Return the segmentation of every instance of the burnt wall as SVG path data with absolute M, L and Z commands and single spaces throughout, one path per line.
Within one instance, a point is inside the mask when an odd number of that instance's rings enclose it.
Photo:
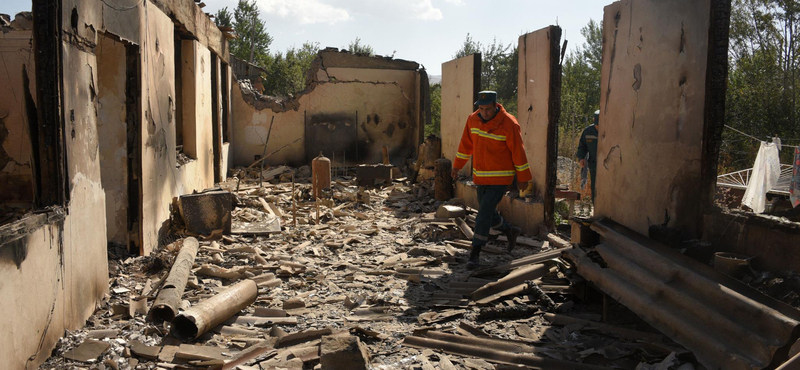
M 716 211 L 705 214 L 703 240 L 712 243 L 713 251 L 730 252 L 755 257 L 751 262 L 755 269 L 776 271 L 789 269 L 800 272 L 800 225 L 767 216 L 741 212 L 733 213 Z
M 608 217 L 646 236 L 649 226 L 660 224 L 684 230 L 689 236 L 698 237 L 702 230 L 702 202 L 704 198 L 704 187 L 700 186 L 702 162 L 713 159 L 703 153 L 704 140 L 714 132 L 706 134 L 708 125 L 719 124 L 706 119 L 711 106 L 708 93 L 724 100 L 724 91 L 709 89 L 708 79 L 725 79 L 718 73 L 709 77 L 709 42 L 716 39 L 710 24 L 717 11 L 712 12 L 713 0 L 657 2 L 638 0 L 627 0 L 613 3 L 605 8 L 603 28 L 603 55 L 595 215 Z
M 518 121 L 530 168 L 533 177 L 531 183 L 534 197 L 542 201 L 544 214 L 540 217 L 547 221 L 549 227 L 553 228 L 555 196 L 557 149 L 557 130 L 560 108 L 561 69 L 559 61 L 560 53 L 561 27 L 550 26 L 540 30 L 519 36 L 518 107 Z
M 0 91 L 0 190 L 0 204 L 11 207 L 28 209 L 34 201 L 34 192 L 32 154 L 33 156 L 30 134 L 30 124 L 36 124 L 36 101 L 35 66 L 32 50 L 32 33 L 28 30 L 3 30 L 0 34 L 0 70 L 9 72 L 0 74 L 0 86 L 5 86 Z
M 304 165 L 321 153 L 335 161 L 334 166 L 341 166 L 345 157 L 347 166 L 363 163 L 379 163 L 382 158 L 382 146 L 388 146 L 392 163 L 400 166 L 405 159 L 413 155 L 420 139 L 419 128 L 425 122 L 420 110 L 424 103 L 419 93 L 420 70 L 410 68 L 417 63 L 389 60 L 379 57 L 356 56 L 345 53 L 321 51 L 311 67 L 307 88 L 296 97 L 283 100 L 259 95 L 246 87 L 232 87 L 232 119 L 231 166 L 247 166 L 264 153 L 265 142 L 268 154 L 283 148 L 265 160 L 267 164 Z

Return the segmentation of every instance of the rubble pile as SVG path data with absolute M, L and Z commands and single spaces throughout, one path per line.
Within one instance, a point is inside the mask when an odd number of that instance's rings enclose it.
M 313 201 L 305 170 L 277 166 L 259 184 L 257 171 L 241 170 L 220 187 L 233 191 L 232 232 L 180 238 L 149 256 L 110 260 L 110 292 L 83 329 L 66 333 L 43 368 L 150 369 L 212 368 L 217 369 L 495 369 L 519 365 L 551 369 L 692 369 L 691 354 L 659 334 L 637 330 L 642 322 L 630 321 L 621 326 L 602 323 L 598 307 L 583 303 L 589 288 L 560 255 L 568 243 L 551 234 L 545 241 L 521 236 L 514 251 L 506 252 L 505 236 L 498 235 L 483 249 L 481 270 L 465 270 L 475 212 L 458 200 L 437 203 L 432 197 L 432 183 L 411 184 L 397 180 L 384 187 L 358 187 L 356 178 L 336 177 L 326 197 Z M 190 268 L 176 318 L 162 322 L 150 313 L 160 292 L 181 285 L 179 263 Z M 279 229 L 253 233 L 247 231 L 249 224 L 274 219 Z M 185 249 L 198 246 L 195 257 Z
M 800 278 L 800 274 L 790 270 L 784 270 L 772 272 L 768 271 L 758 271 L 752 270 L 741 279 L 746 283 L 763 293 L 773 298 L 796 308 L 800 308 Z

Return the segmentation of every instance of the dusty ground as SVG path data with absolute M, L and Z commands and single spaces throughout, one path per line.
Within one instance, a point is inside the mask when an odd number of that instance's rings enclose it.
M 624 369 L 676 369 L 692 356 L 657 334 L 654 341 L 634 341 L 588 324 L 553 325 L 543 317 L 547 306 L 534 294 L 509 295 L 480 306 L 469 299 L 469 292 L 504 276 L 507 272 L 475 278 L 464 267 L 469 252 L 465 247 L 464 235 L 452 221 L 431 221 L 439 203 L 432 199 L 430 185 L 410 185 L 400 182 L 360 191 L 351 177 L 334 180 L 332 201 L 322 206 L 319 224 L 315 224 L 315 204 L 309 201 L 310 185 L 299 178 L 295 193 L 298 202 L 297 225 L 293 227 L 291 175 L 272 173 L 266 179 L 275 183 L 261 187 L 249 180 L 238 184 L 239 207 L 234 210 L 234 227 L 250 222 L 270 223 L 278 212 L 284 231 L 267 236 L 227 236 L 217 242 L 202 241 L 184 297 L 184 309 L 240 280 L 251 277 L 260 282 L 257 301 L 241 312 L 240 316 L 264 315 L 264 308 L 273 308 L 295 319 L 297 324 L 275 325 L 232 320 L 202 336 L 192 344 L 223 349 L 210 358 L 223 358 L 263 341 L 271 344 L 288 333 L 330 328 L 332 332 L 350 332 L 368 347 L 372 369 L 480 369 L 511 368 L 481 359 L 404 346 L 404 338 L 430 330 L 468 336 L 487 336 L 511 340 L 516 344 L 536 348 L 537 356 Z M 169 335 L 169 324 L 156 325 L 146 321 L 145 315 L 183 242 L 181 238 L 149 257 L 130 257 L 118 249 L 110 249 L 110 294 L 83 328 L 66 334 L 42 369 L 87 368 L 110 369 L 194 368 L 191 356 L 173 356 L 181 342 Z M 550 273 L 536 281 L 556 305 L 551 309 L 561 315 L 599 322 L 603 310 L 597 298 L 587 304 L 583 297 L 600 297 L 569 272 L 569 266 L 560 260 L 549 260 Z M 245 369 L 298 368 L 319 368 L 319 339 L 313 338 L 307 342 L 283 348 L 249 362 Z M 549 243 L 527 238 L 512 253 L 505 253 L 505 242 L 493 241 L 488 249 L 496 253 L 483 253 L 483 266 L 494 266 L 552 249 Z M 110 344 L 108 349 L 91 363 L 67 359 L 69 352 L 89 338 Z M 647 330 L 641 322 L 623 308 L 611 304 L 610 322 L 619 327 Z M 149 356 L 141 349 L 130 351 L 139 342 L 147 346 Z M 225 183 L 222 187 L 236 190 L 236 180 Z M 271 206 L 269 212 L 259 197 Z M 686 363 L 680 369 L 695 368 Z

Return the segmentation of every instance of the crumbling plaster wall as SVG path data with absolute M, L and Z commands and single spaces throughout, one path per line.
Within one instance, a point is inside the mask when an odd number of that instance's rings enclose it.
M 231 100 L 232 112 L 232 141 L 231 150 L 232 166 L 248 166 L 255 160 L 255 155 L 262 155 L 269 128 L 270 122 L 274 116 L 272 131 L 269 139 L 272 144 L 266 150 L 270 152 L 290 143 L 297 139 L 301 139 L 271 156 L 265 163 L 270 164 L 286 164 L 299 165 L 305 162 L 305 147 L 302 138 L 304 137 L 303 112 L 296 110 L 289 110 L 277 113 L 270 109 L 258 109 L 245 100 L 241 86 L 236 82 L 232 88 Z
M 98 44 L 96 50 L 98 69 L 98 127 L 99 145 L 102 182 L 106 197 L 107 236 L 109 241 L 128 246 L 128 166 L 126 92 L 126 51 L 123 43 L 107 36 L 98 36 Z
M 137 7 L 112 7 L 105 3 L 96 9 L 102 10 L 81 23 L 87 29 L 101 29 L 118 37 L 123 41 L 138 45 L 140 52 L 140 74 L 141 96 L 140 126 L 141 190 L 140 198 L 141 218 L 139 227 L 141 238 L 140 253 L 147 254 L 159 246 L 167 230 L 170 204 L 173 197 L 214 186 L 211 115 L 210 66 L 210 48 L 224 61 L 228 60 L 228 41 L 200 8 L 192 0 L 147 0 Z M 174 74 L 174 44 L 173 33 L 175 27 L 180 27 L 184 32 L 192 35 L 197 40 L 185 40 L 189 52 L 183 53 L 185 65 L 184 85 L 190 82 L 191 94 L 184 92 L 184 106 L 191 104 L 193 109 L 182 113 L 184 118 L 196 124 L 190 137 L 198 148 L 195 160 L 178 167 L 175 148 L 176 100 Z M 96 3 L 89 0 L 83 0 L 79 8 L 96 7 Z M 71 6 L 64 5 L 64 13 L 70 13 Z
M 184 87 L 183 96 L 184 145 L 194 144 L 193 153 L 196 159 L 177 168 L 176 195 L 190 193 L 194 190 L 202 190 L 213 185 L 213 157 L 212 111 L 211 100 L 213 96 L 211 89 L 211 67 L 212 63 L 210 51 L 198 42 L 193 40 L 183 40 L 184 47 L 182 51 L 183 63 L 183 83 Z
M 296 140 L 301 139 L 266 159 L 267 164 L 304 165 L 321 151 L 330 158 L 336 156 L 334 165 L 342 165 L 343 150 L 347 150 L 347 164 L 380 163 L 382 156 L 382 146 L 388 146 L 392 163 L 398 165 L 402 164 L 403 159 L 413 155 L 419 139 L 418 82 L 419 71 L 416 64 L 411 62 L 394 65 L 379 58 L 354 56 L 343 53 L 321 52 L 315 64 L 310 85 L 296 98 L 282 104 L 265 102 L 239 87 L 232 87 L 231 156 L 230 163 L 234 166 L 247 166 L 264 153 L 264 142 L 269 134 L 268 154 Z M 347 140 L 319 140 L 311 144 L 309 134 L 314 125 L 325 124 L 328 130 L 326 137 L 343 137 Z M 333 67 L 325 67 L 328 55 L 333 59 Z M 274 121 L 271 135 L 268 128 L 274 116 Z M 393 67 L 414 69 L 389 69 Z M 359 68 L 347 67 L 348 63 Z
M 702 218 L 701 208 L 702 190 L 700 183 L 706 91 L 706 76 L 708 53 L 710 0 L 694 1 L 687 0 L 664 2 L 625 0 L 606 6 L 604 16 L 602 73 L 595 215 L 608 217 L 644 235 L 648 235 L 648 226 L 667 222 L 667 226 L 681 228 L 690 235 L 698 236 Z
M 62 69 L 63 79 L 71 83 L 63 85 L 61 114 L 64 122 L 68 202 L 65 210 L 57 209 L 44 215 L 29 215 L 28 220 L 39 220 L 22 238 L 0 246 L 0 298 L 4 303 L 3 314 L 0 318 L 0 354 L 4 367 L 14 369 L 35 368 L 50 355 L 50 351 L 64 331 L 82 327 L 108 289 L 108 276 L 106 246 L 105 196 L 101 182 L 97 122 L 97 65 L 93 50 L 94 30 L 87 28 L 75 29 L 66 21 L 63 32 L 72 33 L 61 42 Z M 79 19 L 96 19 L 97 15 L 92 7 L 78 14 Z M 65 0 L 63 9 L 72 9 L 71 3 Z
M 141 253 L 146 255 L 163 243 L 168 229 L 170 205 L 174 197 L 213 186 L 213 164 L 211 114 L 210 100 L 212 96 L 210 86 L 210 54 L 207 48 L 192 39 L 182 41 L 187 47 L 182 49 L 184 71 L 190 71 L 183 75 L 184 87 L 183 106 L 193 108 L 183 111 L 183 120 L 194 121 L 193 130 L 184 130 L 184 142 L 194 142 L 197 151 L 195 160 L 178 167 L 176 157 L 175 123 L 175 99 L 173 22 L 167 15 L 156 9 L 151 9 L 147 15 L 142 58 L 143 73 L 142 110 L 143 123 L 142 144 L 142 239 Z
M 454 161 L 467 119 L 476 109 L 474 105 L 480 86 L 480 79 L 481 63 L 480 54 L 474 54 L 446 62 L 442 64 L 441 119 L 442 156 Z M 460 172 L 462 176 L 472 176 L 471 169 L 471 159 Z
M 96 55 L 98 43 L 105 44 L 98 32 L 107 32 L 141 47 L 141 159 L 148 164 L 142 174 L 143 200 L 148 200 L 144 209 L 147 237 L 147 251 L 157 246 L 157 236 L 168 219 L 169 203 L 173 196 L 210 186 L 214 168 L 176 170 L 174 131 L 171 126 L 174 115 L 174 91 L 171 59 L 174 22 L 148 0 L 136 7 L 115 9 L 92 0 L 61 0 L 62 41 L 61 46 L 63 90 L 61 114 L 64 122 L 65 169 L 69 200 L 64 209 L 29 216 L 22 220 L 30 224 L 22 238 L 9 241 L 5 238 L 0 246 L 0 300 L 4 302 L 0 325 L 0 361 L 6 369 L 34 369 L 46 359 L 64 331 L 82 327 L 108 290 L 106 207 L 107 201 L 101 171 L 101 156 L 109 152 L 100 149 L 100 141 L 107 139 L 98 121 L 122 112 L 125 108 L 108 109 L 114 102 L 105 100 L 98 95 L 99 89 L 110 81 L 107 72 L 116 78 L 125 61 L 104 71 L 98 68 Z M 185 22 L 192 21 L 187 27 L 205 44 L 227 59 L 227 42 L 193 1 L 157 1 L 163 7 Z M 16 52 L 17 56 L 3 54 L 3 64 L 17 71 L 0 79 L 17 93 L 22 93 L 21 56 L 28 67 L 31 94 L 36 97 L 32 55 Z M 0 54 L 10 46 L 15 50 L 30 49 L 29 36 L 10 32 L 0 34 Z M 10 89 L 0 89 L 0 105 L 15 100 L 7 93 Z M 14 128 L 8 132 L 22 142 L 26 131 Z M 15 114 L 20 115 L 24 102 L 15 105 Z M 211 129 L 209 123 L 206 137 L 210 143 Z M 199 78 L 210 82 L 210 74 Z
M 557 26 L 551 26 L 520 36 L 518 48 L 519 55 L 518 84 L 518 113 L 517 117 L 532 176 L 533 197 L 544 203 L 544 214 L 539 218 L 546 219 L 552 225 L 554 213 L 557 151 L 557 129 L 560 112 L 560 49 L 561 29 Z
M 6 189 L 0 193 L 0 203 L 22 207 L 29 207 L 33 201 L 33 184 L 31 162 L 32 154 L 28 127 L 30 123 L 27 111 L 30 107 L 35 112 L 36 87 L 34 73 L 35 71 L 31 30 L 2 30 L 0 34 L 0 65 L 0 86 L 5 86 L 0 91 L 0 188 Z M 30 83 L 26 91 L 23 81 L 26 77 Z

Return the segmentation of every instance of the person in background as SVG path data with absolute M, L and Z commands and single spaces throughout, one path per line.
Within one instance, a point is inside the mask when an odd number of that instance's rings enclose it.
M 472 250 L 466 268 L 475 270 L 479 265 L 479 257 L 482 247 L 488 242 L 489 232 L 492 228 L 501 232 L 507 237 L 509 253 L 515 247 L 516 241 L 521 232 L 520 228 L 509 225 L 495 209 L 516 176 L 521 198 L 530 194 L 529 182 L 532 177 L 522 140 L 520 126 L 515 118 L 504 109 L 496 100 L 497 94 L 493 91 L 481 91 L 475 104 L 479 109 L 468 117 L 453 165 L 451 176 L 455 179 L 460 171 L 471 158 L 473 181 L 477 186 L 478 210 L 472 243 Z
M 596 197 L 595 185 L 596 179 L 597 151 L 599 116 L 600 111 L 598 109 L 594 114 L 594 123 L 583 130 L 579 143 L 576 155 L 582 168 L 588 167 L 591 183 L 591 194 L 593 204 Z

